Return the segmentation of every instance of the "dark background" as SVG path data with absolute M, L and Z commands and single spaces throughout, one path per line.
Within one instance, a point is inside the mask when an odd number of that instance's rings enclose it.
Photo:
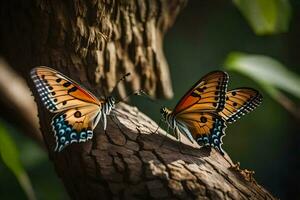
M 141 97 L 135 97 L 131 102 L 158 122 L 160 116 L 159 111 L 161 105 L 173 108 L 182 95 L 201 77 L 212 70 L 224 70 L 223 63 L 229 53 L 235 51 L 271 56 L 282 63 L 294 72 L 300 74 L 300 60 L 299 56 L 300 44 L 299 40 L 300 32 L 300 18 L 299 14 L 300 4 L 296 1 L 292 1 L 293 15 L 288 33 L 269 36 L 256 36 L 245 19 L 234 5 L 227 1 L 208 0 L 202 1 L 190 0 L 185 8 L 179 16 L 175 24 L 165 37 L 164 48 L 169 65 L 175 94 L 173 100 L 157 100 L 155 104 Z M 279 199 L 290 199 L 298 195 L 299 184 L 297 179 L 299 178 L 299 152 L 299 123 L 289 113 L 270 97 L 253 81 L 242 75 L 228 71 L 230 77 L 229 88 L 246 86 L 255 88 L 262 92 L 264 99 L 263 104 L 253 112 L 229 126 L 226 130 L 227 135 L 223 139 L 223 147 L 235 163 L 240 161 L 241 167 L 255 171 L 255 179 Z M 65 191 L 54 170 L 45 152 L 27 138 L 20 134 L 18 128 L 5 121 L 5 117 L 0 114 L 0 120 L 8 126 L 21 152 L 21 158 L 31 180 L 38 199 L 63 199 L 67 198 Z M 15 177 L 0 161 L 0 199 L 22 199 L 26 198 Z

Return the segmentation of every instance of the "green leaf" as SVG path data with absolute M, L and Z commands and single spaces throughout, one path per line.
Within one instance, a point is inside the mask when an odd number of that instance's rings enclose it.
M 245 53 L 234 52 L 229 54 L 224 64 L 226 68 L 230 70 L 234 70 L 248 76 L 253 79 L 257 82 L 260 83 L 271 96 L 276 97 L 280 92 L 277 90 L 280 89 L 293 95 L 296 97 L 300 98 L 300 76 L 290 71 L 283 65 L 277 61 L 272 58 L 266 56 L 245 54 Z
M 16 177 L 19 183 L 30 200 L 36 200 L 35 196 L 30 180 L 21 163 L 19 157 L 19 153 L 17 148 L 13 140 L 8 133 L 7 129 L 6 128 L 2 122 L 0 120 L 0 154 L 4 164 L 11 170 Z
M 288 31 L 290 19 L 291 19 L 291 8 L 290 4 L 288 0 L 233 0 L 233 2 L 240 11 L 244 16 L 254 31 L 258 35 L 262 35 L 280 33 Z

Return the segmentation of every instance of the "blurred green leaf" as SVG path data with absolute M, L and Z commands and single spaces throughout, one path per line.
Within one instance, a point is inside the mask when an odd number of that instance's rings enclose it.
M 19 157 L 19 153 L 17 148 L 13 140 L 9 135 L 6 128 L 2 122 L 0 122 L 0 154 L 4 164 L 11 170 L 16 177 L 27 196 L 29 200 L 36 200 L 35 196 L 30 180 L 21 163 Z
M 291 16 L 291 8 L 290 4 L 288 0 L 233 0 L 234 3 L 247 20 L 254 31 L 258 35 L 272 34 L 277 33 L 286 32 L 289 27 L 289 23 Z
M 279 90 L 280 89 L 293 95 L 298 98 L 300 98 L 300 76 L 290 71 L 283 65 L 277 61 L 272 58 L 266 56 L 258 55 L 252 55 L 238 52 L 234 52 L 229 54 L 224 64 L 225 68 L 229 70 L 233 70 L 243 74 L 251 78 L 261 85 L 264 90 L 287 110 L 296 117 L 300 119 L 299 109 L 297 107 L 292 101 Z
M 274 94 L 277 92 L 276 88 L 282 89 L 284 91 L 288 92 L 296 97 L 300 98 L 300 77 L 296 74 L 290 71 L 283 65 L 277 61 L 272 58 L 266 56 L 245 54 L 245 53 L 234 52 L 229 54 L 225 62 L 225 67 L 228 69 L 237 71 L 250 77 L 255 80 L 263 86 L 267 88 L 267 90 L 270 94 Z

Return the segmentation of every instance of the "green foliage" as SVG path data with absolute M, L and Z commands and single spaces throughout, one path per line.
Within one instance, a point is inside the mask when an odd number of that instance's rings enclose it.
M 290 19 L 291 19 L 291 8 L 290 4 L 288 0 L 233 0 L 234 3 L 247 20 L 250 25 L 254 31 L 257 35 L 274 34 L 288 31 Z
M 226 68 L 230 70 L 234 70 L 248 76 L 260 84 L 272 97 L 277 98 L 277 95 L 280 93 L 278 89 L 285 91 L 299 98 L 300 98 L 300 77 L 296 74 L 290 71 L 283 65 L 277 61 L 272 58 L 266 56 L 260 55 L 252 55 L 238 52 L 234 52 L 229 54 L 224 64 Z
M 4 164 L 11 170 L 17 179 L 19 183 L 29 199 L 32 200 L 36 200 L 35 195 L 29 178 L 20 161 L 18 149 L 17 149 L 16 145 L 11 137 L 10 137 L 6 128 L 2 122 L 0 122 L 0 154 Z

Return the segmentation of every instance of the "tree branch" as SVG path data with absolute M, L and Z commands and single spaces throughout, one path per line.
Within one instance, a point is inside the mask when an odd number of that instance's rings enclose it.
M 117 198 L 133 199 L 162 198 L 199 199 L 207 197 L 210 199 L 274 199 L 271 194 L 257 184 L 249 171 L 239 169 L 239 167 L 233 164 L 227 155 L 224 157 L 213 149 L 205 148 L 196 148 L 183 144 L 182 145 L 170 138 L 164 138 L 166 133 L 160 129 L 156 135 L 152 132 L 158 127 L 153 121 L 143 114 L 136 108 L 122 104 L 115 112 L 119 121 L 109 120 L 109 125 L 106 133 L 98 125 L 93 141 L 82 144 L 76 144 L 72 145 L 63 152 L 58 154 L 51 154 L 58 173 L 64 182 L 72 199 L 93 199 L 100 196 L 104 199 Z

